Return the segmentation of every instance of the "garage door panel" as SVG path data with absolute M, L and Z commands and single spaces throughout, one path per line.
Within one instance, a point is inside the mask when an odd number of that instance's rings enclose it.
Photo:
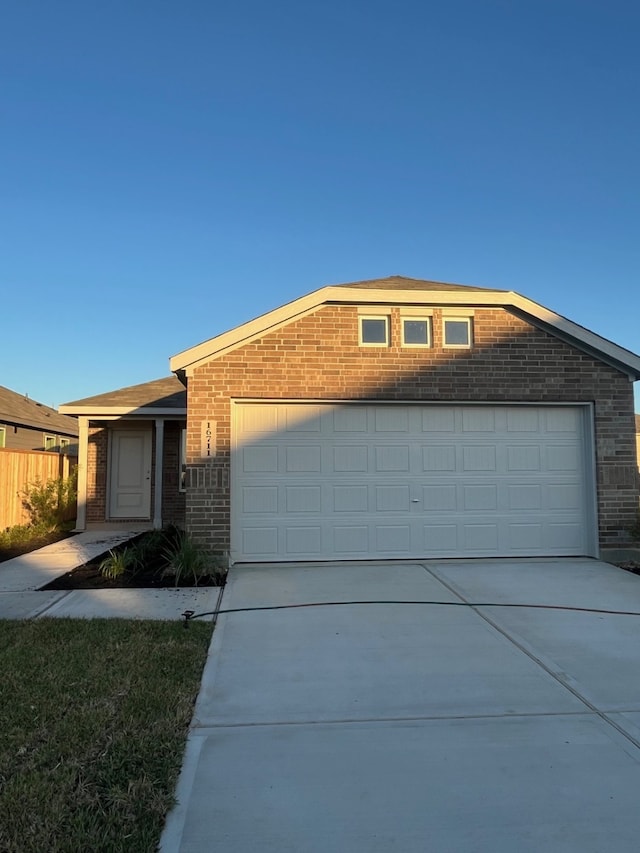
M 429 524 L 423 526 L 423 548 L 425 553 L 437 556 L 454 556 L 458 554 L 460 550 L 458 542 L 458 526 L 455 524 Z
M 390 446 L 382 445 L 375 448 L 375 468 L 376 472 L 408 472 L 410 469 L 409 462 L 410 454 L 408 445 L 394 446 Z
M 462 418 L 462 430 L 465 433 L 478 432 L 487 432 L 491 433 L 495 432 L 496 424 L 495 410 L 488 408 L 473 407 L 475 408 L 466 408 L 461 410 Z
M 534 553 L 538 551 L 542 545 L 544 526 L 539 523 L 524 522 L 520 523 L 513 523 L 508 525 L 508 543 L 509 547 L 513 552 L 530 553 Z
M 339 513 L 358 512 L 369 512 L 369 487 L 366 485 L 347 485 L 343 486 L 335 485 L 331 488 L 333 500 L 333 512 Z
M 394 554 L 401 554 L 408 555 L 411 551 L 411 529 L 409 525 L 387 525 L 381 524 L 375 526 L 375 539 L 376 549 L 379 553 L 387 555 Z
M 408 513 L 411 508 L 411 494 L 410 487 L 406 484 L 402 485 L 379 485 L 375 486 L 375 506 L 377 512 L 399 512 Z
M 240 450 L 241 468 L 244 473 L 278 473 L 278 446 L 273 446 L 257 444 L 244 447 Z
M 474 511 L 481 510 L 487 512 L 498 509 L 498 487 L 495 485 L 470 485 L 466 485 L 462 486 L 463 510 Z
M 462 469 L 464 472 L 487 471 L 496 471 L 497 461 L 496 447 L 488 445 L 470 445 L 462 447 Z
M 294 556 L 299 560 L 302 556 L 315 557 L 322 555 L 322 529 L 318 524 L 313 526 L 297 527 L 290 526 L 285 529 L 285 553 L 290 556 Z
M 242 531 L 242 543 L 243 553 L 248 557 L 253 557 L 257 558 L 261 555 L 265 557 L 277 556 L 278 552 L 278 527 L 252 527 L 246 526 Z
M 456 471 L 456 448 L 452 445 L 444 445 L 440 446 L 436 445 L 428 446 L 421 446 L 422 454 L 422 471 L 427 472 L 452 471 Z
M 546 448 L 546 470 L 551 472 L 554 471 L 579 471 L 580 465 L 580 460 L 578 454 L 578 448 L 573 444 L 565 444 L 561 445 L 551 445 Z
M 457 488 L 455 484 L 435 484 L 422 486 L 422 504 L 423 512 L 454 511 L 457 509 Z
M 287 513 L 320 513 L 322 509 L 321 488 L 318 484 L 310 486 L 289 486 L 285 487 L 285 505 Z
M 536 433 L 540 431 L 540 414 L 539 410 L 522 407 L 508 409 L 506 415 L 506 427 L 508 432 L 523 433 Z
M 350 525 L 348 526 L 339 526 L 335 527 L 333 533 L 334 541 L 333 546 L 336 554 L 342 556 L 347 555 L 356 557 L 365 554 L 369 553 L 369 525 Z
M 543 417 L 546 433 L 572 433 L 577 436 L 581 430 L 579 414 L 575 408 L 563 407 L 561 408 L 548 408 L 541 410 Z
M 541 471 L 541 448 L 536 445 L 509 445 L 507 448 L 507 471 Z
M 477 554 L 485 553 L 490 555 L 495 554 L 498 550 L 498 527 L 496 523 L 466 523 L 462 525 L 463 535 L 463 548 L 465 552 Z
M 232 461 L 232 559 L 309 559 L 345 556 L 364 560 L 379 554 L 386 557 L 557 555 L 588 553 L 585 451 L 579 410 L 562 411 L 557 418 L 543 408 L 504 406 L 449 406 L 346 404 L 301 405 L 271 404 L 237 404 Z
M 246 486 L 242 488 L 242 506 L 245 514 L 249 514 L 278 513 L 279 508 L 278 503 L 278 486 Z
M 438 406 L 439 407 L 423 408 L 421 422 L 423 432 L 449 434 L 455 432 L 456 425 L 455 412 L 454 407 Z
M 333 473 L 349 473 L 353 472 L 366 473 L 369 467 L 368 450 L 367 446 L 355 445 L 338 446 L 333 448 Z
M 540 509 L 542 506 L 542 489 L 540 485 L 536 484 L 527 484 L 520 483 L 516 484 L 507 484 L 507 508 L 510 510 L 522 510 L 527 509 L 531 510 Z
M 409 410 L 405 407 L 384 406 L 374 409 L 374 416 L 375 432 L 380 433 L 396 432 L 405 433 L 409 431 Z

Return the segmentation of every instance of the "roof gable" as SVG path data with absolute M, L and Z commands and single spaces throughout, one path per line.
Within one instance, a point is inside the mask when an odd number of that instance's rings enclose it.
M 9 423 L 63 435 L 78 437 L 78 425 L 76 419 L 60 414 L 54 409 L 0 385 L 0 423 Z
M 322 305 L 335 304 L 368 305 L 397 304 L 418 306 L 503 307 L 512 311 L 527 321 L 636 379 L 640 378 L 640 356 L 629 351 L 513 291 L 497 290 L 392 276 L 385 278 L 324 287 L 235 328 L 175 355 L 170 360 L 171 370 L 180 375 L 186 375 L 198 366 L 242 346 L 314 311 Z

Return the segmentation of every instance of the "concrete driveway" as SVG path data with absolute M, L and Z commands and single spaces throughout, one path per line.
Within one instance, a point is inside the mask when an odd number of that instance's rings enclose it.
M 227 853 L 374 853 L 393 850 L 405 853 L 611 853 L 638 853 L 640 838 L 640 617 L 512 605 L 547 605 L 640 612 L 640 578 L 593 559 L 249 566 L 232 569 L 221 607 L 229 609 L 329 602 L 408 602 L 350 604 L 230 613 L 220 616 L 204 677 L 178 791 L 179 803 L 169 818 L 160 848 L 166 853 L 223 850 Z

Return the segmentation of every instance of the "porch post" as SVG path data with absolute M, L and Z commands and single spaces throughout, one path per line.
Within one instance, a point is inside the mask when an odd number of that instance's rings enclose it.
M 86 527 L 87 481 L 88 474 L 87 470 L 88 460 L 88 433 L 89 419 L 86 417 L 78 417 L 79 430 L 78 451 L 78 469 L 77 498 L 76 531 L 84 531 Z
M 164 426 L 164 420 L 159 418 L 155 420 L 155 448 L 154 471 L 155 482 L 154 483 L 154 502 L 153 525 L 154 529 L 160 529 L 162 526 L 163 464 Z

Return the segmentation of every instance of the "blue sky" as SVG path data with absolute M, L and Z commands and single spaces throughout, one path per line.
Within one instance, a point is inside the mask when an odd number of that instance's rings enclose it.
M 5 3 L 0 13 L 0 323 L 4 357 L 0 384 L 52 405 L 168 374 L 168 356 L 323 285 L 394 274 L 516 290 L 631 350 L 639 351 L 640 217 L 640 5 L 634 0 L 323 0 L 236 0 L 232 2 L 35 2 Z

